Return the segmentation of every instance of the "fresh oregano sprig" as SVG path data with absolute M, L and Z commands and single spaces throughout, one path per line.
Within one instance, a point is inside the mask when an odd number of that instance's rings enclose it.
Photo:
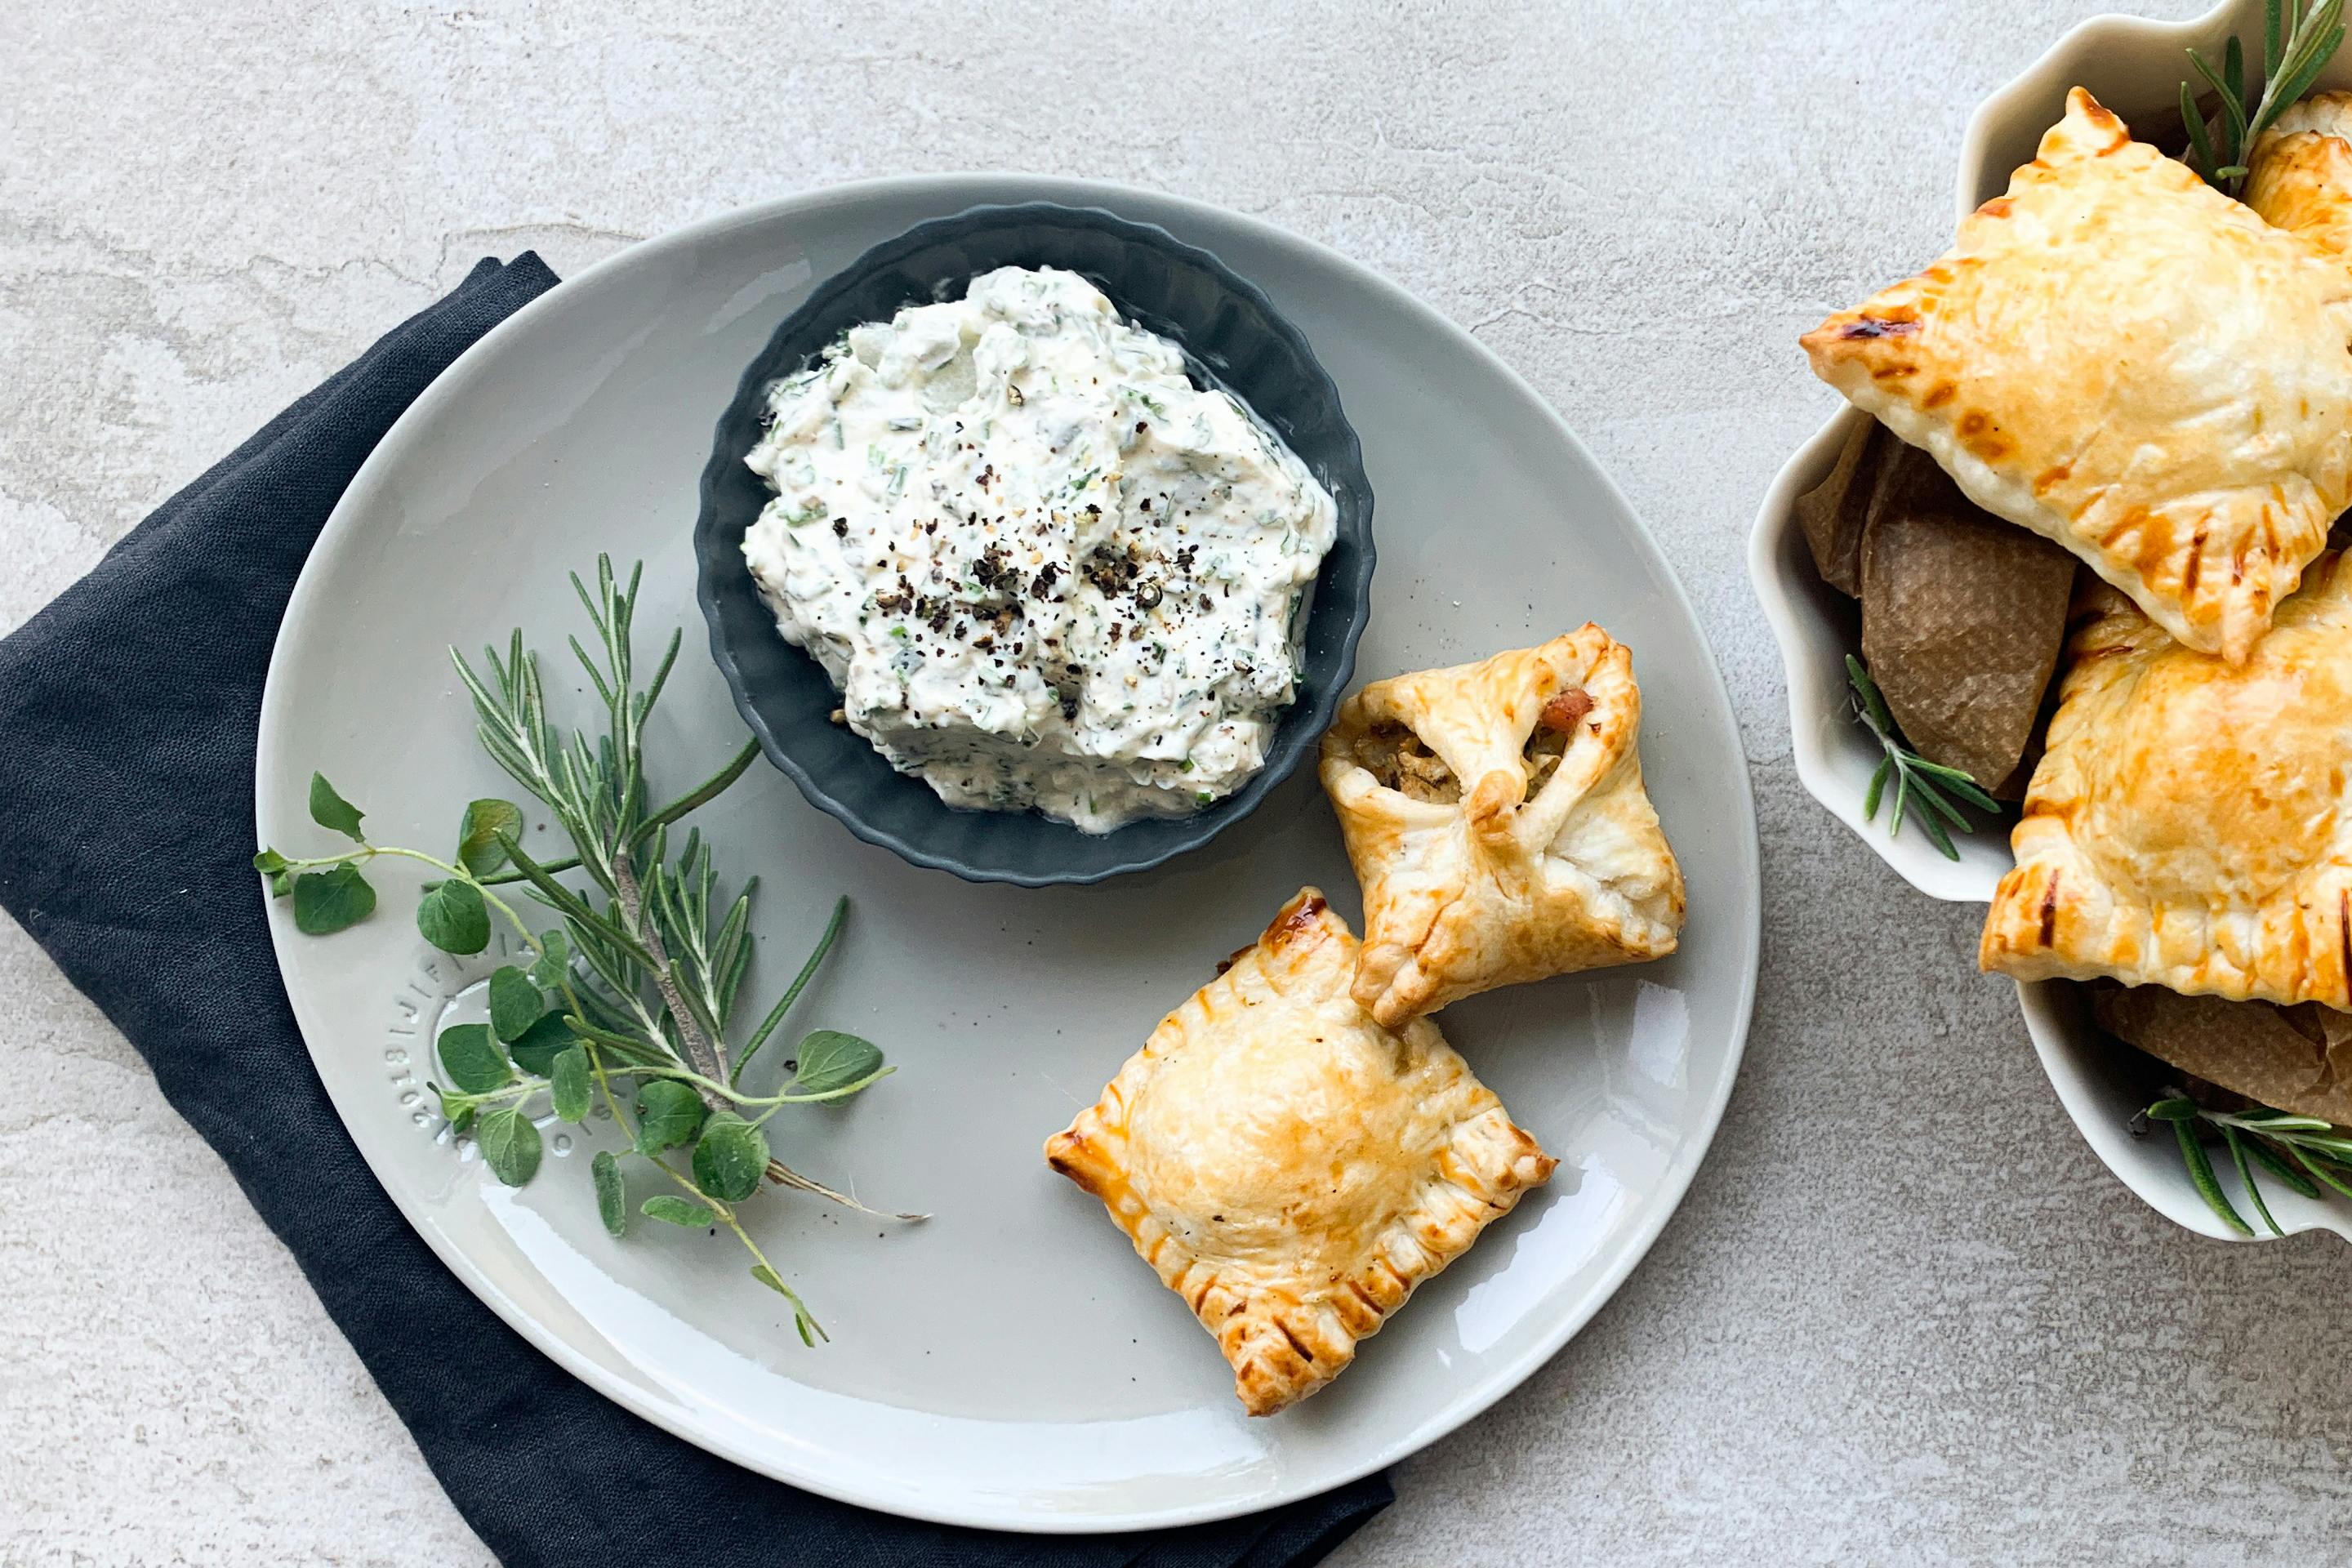
M 598 650 L 570 641 L 604 710 L 600 731 L 561 731 L 550 721 L 537 658 L 515 631 L 505 652 L 484 649 L 485 678 L 455 648 L 451 658 L 475 705 L 478 739 L 490 757 L 551 813 L 572 853 L 541 861 L 522 847 L 523 810 L 503 798 L 467 803 L 450 858 L 369 841 L 362 814 L 319 773 L 310 782 L 310 816 L 358 847 L 299 860 L 265 847 L 252 862 L 307 934 L 329 934 L 368 918 L 377 900 L 361 868 L 379 856 L 415 859 L 440 874 L 423 888 L 415 921 L 426 942 L 455 955 L 479 954 L 491 942 L 494 915 L 510 928 L 530 959 L 497 968 L 488 983 L 488 1022 L 442 1029 L 434 1051 L 448 1085 L 431 1083 L 455 1131 L 470 1133 L 494 1175 L 519 1187 L 537 1173 L 543 1148 L 530 1112 L 541 1096 L 558 1119 L 577 1123 L 601 1100 L 630 1144 L 624 1155 L 599 1151 L 590 1166 L 602 1223 L 617 1237 L 629 1220 L 625 1161 L 635 1159 L 671 1186 L 638 1205 L 646 1217 L 695 1229 L 724 1225 L 751 1254 L 753 1278 L 787 1299 L 804 1342 L 824 1332 L 743 1226 L 739 1208 L 767 1182 L 864 1207 L 773 1158 L 763 1127 L 783 1107 L 848 1099 L 893 1071 L 868 1040 L 824 1028 L 803 1037 L 782 1085 L 765 1094 L 743 1087 L 744 1069 L 782 1021 L 841 932 L 848 903 L 842 898 L 800 973 L 739 1049 L 730 1047 L 730 1027 L 751 953 L 749 914 L 756 878 L 725 899 L 711 845 L 692 829 L 672 857 L 670 827 L 740 778 L 758 750 L 750 742 L 713 775 L 657 808 L 648 808 L 645 727 L 682 643 L 674 631 L 650 679 L 638 686 L 632 626 L 642 567 L 623 585 L 601 556 L 594 591 L 573 575 Z M 537 932 L 499 889 L 516 882 L 561 921 Z M 584 889 L 560 879 L 574 869 L 586 875 Z
M 2146 1119 L 2171 1125 L 2192 1184 L 2215 1215 L 2240 1234 L 2250 1237 L 2255 1233 L 2229 1201 L 2204 1145 L 2200 1128 L 2215 1129 L 2229 1153 L 2251 1206 L 2273 1236 L 2284 1234 L 2271 1214 L 2253 1172 L 2257 1164 L 2284 1186 L 2307 1198 L 2319 1199 L 2323 1188 L 2352 1198 L 2352 1137 L 2322 1119 L 2264 1108 L 2230 1113 L 2208 1109 L 2175 1091 L 2145 1110 Z
M 2308 90 L 2345 39 L 2344 0 L 2265 0 L 2261 93 L 2251 110 L 2247 107 L 2244 48 L 2234 35 L 2227 42 L 2218 68 L 2193 47 L 2187 51 L 2193 68 L 2220 100 L 2220 119 L 2210 130 L 2189 81 L 2179 84 L 2180 108 L 2190 141 L 2190 164 L 2212 185 L 2235 197 L 2242 192 L 2253 143 L 2279 115 Z
M 1919 808 L 1914 817 L 1931 842 L 1948 860 L 1959 858 L 1946 826 L 1963 833 L 1973 833 L 1973 824 L 1946 795 L 1946 791 L 1985 811 L 1998 811 L 1998 805 L 1966 771 L 1927 761 L 1905 743 L 1881 692 L 1860 658 L 1848 653 L 1845 661 L 1859 719 L 1881 744 L 1885 753 L 1866 787 L 1864 804 L 1865 822 L 1874 822 L 1890 776 L 1895 784 L 1890 816 L 1889 837 L 1898 835 L 1909 807 L 1916 801 Z

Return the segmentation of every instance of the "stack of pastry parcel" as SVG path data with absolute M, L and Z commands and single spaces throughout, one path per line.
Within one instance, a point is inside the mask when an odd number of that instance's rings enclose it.
M 1361 946 L 1317 889 L 1297 893 L 1257 941 L 1166 1018 L 1099 1098 L 1045 1145 L 1047 1163 L 1099 1198 L 1142 1257 L 1217 1340 L 1251 1415 L 1271 1415 L 1329 1383 L 1418 1286 L 1463 1253 L 1556 1165 L 1448 1045 L 1428 1014 L 1473 993 L 1563 973 L 1661 956 L 1675 950 L 1684 909 L 1684 883 L 1643 787 L 1637 745 L 1641 702 L 1627 649 L 1591 625 L 1540 647 L 1377 682 L 1346 704 L 1323 744 L 1319 774 L 1339 816 L 1363 896 L 1367 933 Z
M 1993 783 L 2028 773 L 2014 849 L 1982 932 L 1981 965 L 2019 977 L 2096 980 L 2092 1006 L 2104 1027 L 2191 1075 L 2265 1105 L 2352 1124 L 2352 572 L 2327 545 L 2352 492 L 2352 98 L 2327 94 L 2294 107 L 2256 142 L 2243 204 L 2145 142 L 2078 87 L 2033 161 L 1962 225 L 1956 246 L 1926 271 L 1831 318 L 1803 340 L 1816 373 L 1883 426 L 1851 442 L 1830 482 L 1806 500 L 1804 523 L 1826 580 L 1861 597 L 1865 656 L 1916 748 Z M 2055 700 L 2038 761 L 2030 741 L 2069 579 L 2074 584 Z

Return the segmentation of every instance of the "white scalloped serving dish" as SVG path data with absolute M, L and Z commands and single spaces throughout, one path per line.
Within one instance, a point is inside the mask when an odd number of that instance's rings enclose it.
M 1959 861 L 1946 860 L 1920 834 L 1890 835 L 1863 818 L 1863 795 L 1881 752 L 1850 716 L 1843 658 L 1857 643 L 1858 622 L 1850 603 L 1818 579 L 1793 510 L 1793 500 L 1826 474 L 1858 411 L 1843 406 L 1779 473 L 1764 500 L 1750 540 L 1749 564 L 1754 585 L 1782 653 L 1789 685 L 1793 761 L 1804 788 L 1914 887 L 1940 900 L 1987 902 L 2013 859 L 2002 835 L 1984 834 L 1958 840 Z M 1955 222 L 2006 188 L 2013 168 L 2032 158 L 2042 132 L 2060 117 L 2068 89 L 2080 83 L 2127 122 L 2174 110 L 2190 47 L 2215 58 L 2233 33 L 2260 49 L 2261 0 L 2229 0 L 2200 17 L 2178 24 L 2111 14 L 2085 20 L 1977 109 L 1964 134 L 1958 170 Z M 2081 1015 L 2074 988 L 2060 983 L 2019 985 L 2028 1031 L 2062 1102 L 2095 1152 L 2133 1192 L 2177 1224 L 2209 1237 L 2239 1239 L 2197 1196 L 2168 1134 L 2132 1135 L 2129 1121 L 2160 1088 L 2160 1071 L 2136 1053 L 2117 1050 Z M 2289 1234 L 2320 1227 L 2352 1239 L 2352 1205 L 2304 1200 L 2273 1184 L 2263 1189 L 2273 1215 Z M 2347 49 L 2322 73 L 2319 88 L 2352 88 L 2352 49 Z M 1889 281 L 1929 258 L 1889 258 Z M 2236 1202 L 2235 1177 L 2222 1177 Z

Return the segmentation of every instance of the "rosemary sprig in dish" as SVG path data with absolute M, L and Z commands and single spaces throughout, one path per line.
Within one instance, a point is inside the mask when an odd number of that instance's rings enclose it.
M 1990 813 L 2000 808 L 1966 771 L 1927 761 L 1905 743 L 1879 689 L 1860 658 L 1848 653 L 1845 663 L 1856 703 L 1857 717 L 1879 742 L 1886 754 L 1872 775 L 1864 801 L 1865 821 L 1874 822 L 1890 776 L 1895 784 L 1888 836 L 1897 836 L 1914 800 L 1920 806 L 1914 817 L 1935 847 L 1948 859 L 1959 858 L 1947 826 L 1962 833 L 1973 833 L 1973 826 L 1945 792 Z
M 434 1052 L 447 1084 L 431 1083 L 454 1132 L 470 1133 L 494 1175 L 511 1187 L 531 1180 L 543 1151 L 531 1111 L 541 1100 L 564 1122 L 580 1123 L 600 1103 L 627 1141 L 625 1152 L 599 1151 L 590 1163 L 600 1218 L 616 1237 L 629 1222 L 624 1161 L 633 1160 L 668 1188 L 643 1200 L 638 1213 L 688 1228 L 727 1227 L 751 1254 L 752 1277 L 790 1301 L 801 1338 L 813 1344 L 824 1332 L 744 1226 L 739 1209 L 765 1182 L 863 1206 L 773 1159 L 763 1127 L 783 1107 L 846 1099 L 891 1073 L 877 1047 L 855 1035 L 822 1029 L 804 1037 L 772 1093 L 744 1087 L 744 1074 L 814 974 L 841 930 L 848 904 L 843 898 L 796 977 L 739 1047 L 728 1043 L 740 984 L 751 958 L 750 909 L 756 878 L 723 900 L 713 847 L 693 829 L 673 857 L 669 828 L 739 779 L 758 750 L 750 742 L 714 774 L 663 806 L 649 806 L 644 728 L 682 643 L 675 631 L 646 685 L 637 687 L 631 631 L 642 566 L 622 585 L 601 557 L 594 593 L 574 574 L 602 658 L 570 641 L 605 711 L 602 734 L 561 731 L 549 721 L 537 658 L 516 630 L 504 655 L 486 648 L 487 679 L 454 647 L 451 658 L 473 701 L 483 750 L 552 815 L 573 853 L 540 861 L 521 847 L 522 808 L 502 798 L 471 801 L 448 858 L 368 840 L 362 813 L 319 773 L 310 782 L 310 816 L 358 847 L 305 859 L 264 847 L 252 862 L 278 897 L 290 898 L 298 930 L 322 936 L 365 920 L 377 900 L 360 868 L 380 856 L 415 859 L 441 874 L 424 887 L 415 922 L 427 942 L 455 955 L 480 954 L 491 943 L 494 915 L 509 926 L 528 957 L 493 971 L 488 984 L 488 1022 L 442 1028 Z M 500 889 L 520 881 L 561 922 L 537 932 Z M 568 887 L 558 873 L 584 872 L 589 887 Z
M 2229 38 L 2219 68 L 2193 48 L 2187 51 L 2194 68 L 2220 99 L 2220 119 L 2210 130 L 2198 107 L 2191 82 L 2180 84 L 2180 107 L 2190 142 L 2191 165 L 2212 185 L 2235 197 L 2242 192 L 2254 140 L 2287 108 L 2306 92 L 2347 36 L 2342 21 L 2344 0 L 2265 0 L 2262 93 L 2251 110 L 2247 108 L 2244 50 L 2238 37 Z
M 2176 1092 L 2147 1108 L 2145 1118 L 2171 1124 L 2193 1186 L 2215 1214 L 2238 1233 L 2251 1237 L 2254 1233 L 2224 1194 L 2198 1129 L 2200 1123 L 2220 1131 L 2251 1205 L 2273 1236 L 2284 1234 L 2270 1213 L 2252 1170 L 2257 1163 L 2285 1186 L 2307 1198 L 2320 1198 L 2322 1187 L 2352 1198 L 2352 1137 L 2323 1120 L 2262 1107 L 2233 1113 L 2210 1110 Z

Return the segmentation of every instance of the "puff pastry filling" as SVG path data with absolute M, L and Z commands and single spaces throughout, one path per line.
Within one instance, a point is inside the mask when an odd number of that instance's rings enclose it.
M 2246 205 L 2274 226 L 2296 234 L 2341 263 L 2352 259 L 2352 93 L 2332 92 L 2315 95 L 2286 109 L 2258 138 L 2252 152 L 2243 195 Z
M 1432 752 L 1410 728 L 1399 722 L 1375 724 L 1364 738 L 1360 751 L 1364 767 L 1381 785 L 1419 801 L 1450 805 L 1461 799 L 1461 784 L 1444 758 Z M 1559 764 L 1577 726 L 1592 707 L 1592 698 L 1580 688 L 1556 694 L 1539 712 L 1537 726 L 1523 746 L 1521 764 L 1530 791 L 1538 787 Z
M 1160 1024 L 1092 1105 L 1045 1144 L 1047 1163 L 1100 1199 L 1139 1252 L 1217 1341 L 1249 1414 L 1270 1415 L 1317 1391 L 1339 1373 L 1421 1282 L 1446 1267 L 1556 1166 L 1425 1019 L 1392 1032 L 1373 1023 L 1348 994 L 1358 946 L 1347 927 L 1311 887 L 1292 899 L 1257 942 Z
M 1659 957 L 1675 950 L 1685 907 L 1682 878 L 1643 784 L 1638 750 L 1640 700 L 1627 649 L 1590 624 L 1575 634 L 1464 667 L 1422 671 L 1374 683 L 1344 705 L 1322 748 L 1319 774 L 1338 814 L 1365 900 L 1366 935 L 1352 994 L 1388 1027 L 1479 991 L 1573 971 Z
M 2048 742 L 2011 839 L 2018 865 L 2000 882 L 1981 937 L 1981 966 L 2023 978 L 2107 976 L 2191 994 L 2352 1007 L 2352 574 L 2333 552 L 2315 563 L 2308 585 L 2281 606 L 2275 626 L 2236 668 L 2181 648 L 2130 604 L 2103 588 L 2084 595 Z
M 2352 271 L 2210 186 L 2184 164 L 2132 138 L 2121 121 L 2078 87 L 2033 161 L 2016 171 L 2008 191 L 1962 222 L 1955 247 L 1925 271 L 1830 318 L 1802 340 L 1817 375 L 1938 461 L 1972 501 L 2070 550 L 2181 643 L 2242 662 L 2352 497 Z

